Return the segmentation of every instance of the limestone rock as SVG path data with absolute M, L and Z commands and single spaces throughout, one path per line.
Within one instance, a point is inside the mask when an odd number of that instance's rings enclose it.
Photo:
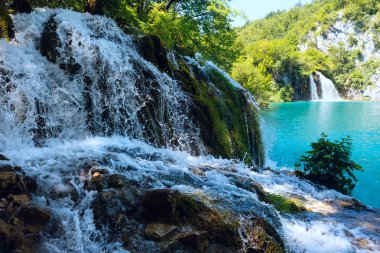
M 0 173 L 0 190 L 4 190 L 13 186 L 16 184 L 16 173 L 14 172 L 4 172 Z
M 119 174 L 113 174 L 109 176 L 108 181 L 108 185 L 113 188 L 123 188 L 124 186 L 123 176 Z
M 30 196 L 26 194 L 16 195 L 12 195 L 11 193 L 8 198 L 14 203 L 19 204 L 17 205 L 25 204 L 29 203 L 31 200 Z
M 160 241 L 165 240 L 174 235 L 174 233 L 178 232 L 179 230 L 178 226 L 171 225 L 167 224 L 156 223 L 152 224 L 149 224 L 145 229 L 145 234 L 148 239 Z
M 196 251 L 197 252 L 201 253 L 205 252 L 207 248 L 209 243 L 207 239 L 207 232 L 205 231 L 190 231 L 179 235 L 177 239 L 180 242 L 184 245 Z
M 49 213 L 45 210 L 41 208 L 31 205 L 25 205 L 20 208 L 20 209 L 16 215 L 17 218 L 22 221 L 26 224 L 34 225 L 35 226 L 42 226 L 48 223 L 52 218 L 51 214 Z
M 56 31 L 57 27 L 57 24 L 54 18 L 54 16 L 53 16 L 49 18 L 44 27 L 40 41 L 39 48 L 41 55 L 46 57 L 50 62 L 55 63 L 56 63 L 58 58 L 60 55 L 57 49 L 57 48 L 61 46 L 61 44 L 60 40 Z

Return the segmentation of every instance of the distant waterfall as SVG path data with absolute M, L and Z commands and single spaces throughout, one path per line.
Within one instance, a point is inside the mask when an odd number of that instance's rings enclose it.
M 311 96 L 311 100 L 333 101 L 341 100 L 340 96 L 333 82 L 329 79 L 319 72 L 316 72 L 315 77 L 313 75 L 310 75 L 310 84 Z M 316 76 L 317 82 L 315 79 Z
M 310 84 L 311 96 L 311 100 L 319 100 L 318 94 L 317 91 L 317 84 L 315 83 L 313 75 L 311 73 L 310 78 Z

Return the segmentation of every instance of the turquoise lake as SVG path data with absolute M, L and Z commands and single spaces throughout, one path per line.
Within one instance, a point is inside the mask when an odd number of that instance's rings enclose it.
M 353 192 L 353 196 L 371 207 L 380 208 L 380 103 L 360 102 L 340 102 L 306 102 L 284 103 L 274 103 L 270 104 L 269 108 L 262 111 L 264 123 L 264 138 L 267 145 L 269 159 L 276 163 L 277 168 L 293 168 L 294 165 L 305 151 L 310 150 L 310 143 L 317 140 L 322 132 L 328 134 L 329 139 L 336 140 L 334 139 L 350 136 L 353 143 L 353 160 L 360 164 L 364 168 L 365 172 L 356 172 L 358 182 Z

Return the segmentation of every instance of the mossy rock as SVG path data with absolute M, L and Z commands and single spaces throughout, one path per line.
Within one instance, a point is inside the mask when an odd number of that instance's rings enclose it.
M 136 42 L 138 50 L 142 57 L 156 65 L 158 69 L 166 73 L 174 79 L 178 81 L 182 88 L 191 97 L 192 101 L 190 112 L 191 119 L 199 126 L 202 141 L 205 145 L 208 152 L 215 156 L 220 156 L 224 158 L 244 160 L 244 162 L 261 167 L 264 162 L 264 154 L 259 121 L 259 114 L 256 108 L 249 102 L 247 97 L 243 90 L 234 87 L 224 75 L 215 69 L 211 68 L 205 71 L 197 66 L 189 65 L 184 58 L 174 52 L 176 64 L 173 64 L 167 57 L 167 49 L 163 47 L 159 39 L 154 36 L 147 36 L 136 39 Z
M 266 220 L 259 218 L 255 218 L 253 221 L 253 228 L 249 232 L 249 237 L 253 244 L 253 248 L 249 248 L 246 252 L 252 252 L 273 253 L 281 253 L 286 252 L 284 243 L 280 235 L 276 231 L 271 224 L 269 224 Z
M 234 217 L 228 213 L 224 213 L 216 209 L 212 209 L 202 202 L 189 195 L 183 194 L 178 191 L 163 189 L 159 189 L 155 190 L 150 190 L 146 192 L 142 199 L 141 219 L 148 223 L 161 223 L 179 225 L 189 225 L 203 231 L 207 231 L 208 240 L 212 243 L 219 243 L 227 246 L 231 246 L 237 249 L 241 248 L 242 242 L 238 233 L 239 223 L 239 219 Z
M 297 213 L 302 212 L 306 210 L 302 205 L 296 202 L 296 201 L 289 198 L 284 197 L 280 195 L 274 194 L 267 194 L 265 203 L 266 202 L 274 206 L 279 212 L 288 213 Z
M 4 38 L 8 41 L 9 41 L 15 38 L 14 26 L 12 18 L 5 12 L 0 12 L 0 38 Z
M 259 200 L 267 203 L 273 205 L 274 208 L 280 212 L 287 213 L 297 213 L 305 211 L 306 209 L 299 201 L 276 194 L 272 194 L 265 191 L 261 185 L 255 182 L 251 182 L 247 185 L 237 182 L 237 186 L 244 189 L 255 192 L 257 195 Z

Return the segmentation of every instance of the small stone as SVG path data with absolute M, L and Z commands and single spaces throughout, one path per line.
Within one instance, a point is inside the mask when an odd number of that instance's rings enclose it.
M 92 176 L 95 177 L 99 177 L 101 174 L 98 172 L 94 172 Z
M 117 174 L 112 174 L 114 175 L 109 176 L 108 181 L 109 186 L 115 188 L 122 188 L 124 185 L 123 177 L 121 175 Z
M 30 203 L 31 199 L 27 194 L 22 194 L 20 195 L 9 195 L 9 200 L 19 205 L 24 204 Z
M 200 176 L 205 176 L 205 172 L 197 168 L 193 168 L 192 171 L 193 174 Z
M 16 173 L 12 172 L 4 172 L 0 173 L 0 190 L 3 190 L 13 186 L 16 182 Z
M 155 224 L 149 224 L 145 229 L 145 234 L 148 239 L 154 240 L 161 241 L 165 240 L 169 238 L 175 233 L 179 231 L 179 229 L 177 226 L 165 224 L 157 223 Z

